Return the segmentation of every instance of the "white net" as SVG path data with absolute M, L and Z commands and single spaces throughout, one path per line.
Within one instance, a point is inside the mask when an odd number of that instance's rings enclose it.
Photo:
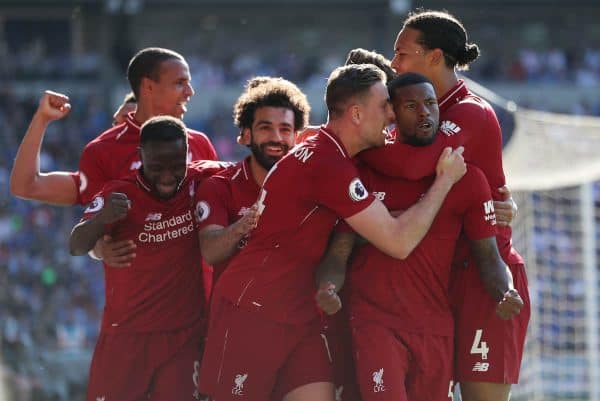
M 594 260 L 598 248 L 595 218 L 590 215 L 600 216 L 600 187 L 587 184 L 576 187 L 541 191 L 519 191 L 514 195 L 520 206 L 519 215 L 514 223 L 514 243 L 526 260 L 530 286 L 532 313 L 519 385 L 513 387 L 513 400 L 598 400 L 598 326 L 597 322 L 598 282 L 595 273 L 597 266 Z
M 600 401 L 600 384 L 598 312 L 599 306 L 598 255 L 600 251 L 600 183 L 594 182 L 600 180 L 600 118 L 575 116 L 521 109 L 473 82 L 468 82 L 470 87 L 494 104 L 512 113 L 515 119 L 514 132 L 504 151 L 504 166 L 508 183 L 519 206 L 519 214 L 513 224 L 513 237 L 515 248 L 525 257 L 529 279 L 532 313 L 521 372 L 520 384 L 513 386 L 513 400 L 583 400 Z

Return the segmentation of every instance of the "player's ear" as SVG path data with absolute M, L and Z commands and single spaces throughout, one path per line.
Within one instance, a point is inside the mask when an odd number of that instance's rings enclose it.
M 148 77 L 142 77 L 140 83 L 139 92 L 142 93 L 148 93 L 152 91 L 153 87 L 154 81 Z
M 350 105 L 350 110 L 352 122 L 356 125 L 358 125 L 361 121 L 362 115 L 361 110 L 359 105 L 355 104 L 351 106 Z
M 441 49 L 437 48 L 431 50 L 427 56 L 431 65 L 439 65 L 440 63 L 444 63 L 444 59 L 443 52 Z
M 243 128 L 240 133 L 240 134 L 237 139 L 238 144 L 249 146 L 251 142 L 251 132 L 250 128 Z

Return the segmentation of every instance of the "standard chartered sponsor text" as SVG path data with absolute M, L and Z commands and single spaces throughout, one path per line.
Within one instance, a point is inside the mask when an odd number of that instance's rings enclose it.
M 191 233 L 195 232 L 193 219 L 191 210 L 188 210 L 186 213 L 178 216 L 172 216 L 171 218 L 154 222 L 147 222 L 144 226 L 144 231 L 138 234 L 138 240 L 143 243 L 156 243 L 178 238 Z

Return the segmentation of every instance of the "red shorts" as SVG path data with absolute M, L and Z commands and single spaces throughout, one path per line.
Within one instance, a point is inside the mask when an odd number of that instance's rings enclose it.
M 195 401 L 197 394 L 196 386 L 202 354 L 202 340 L 203 328 L 192 328 L 175 332 L 155 333 L 126 333 L 107 330 L 101 332 L 97 342 L 91 364 L 87 396 L 88 401 L 106 400 L 135 401 L 149 400 L 156 401 L 186 400 Z
M 321 330 L 321 324 L 318 320 L 302 325 L 288 325 L 267 319 L 259 312 L 240 308 L 223 299 L 213 299 L 209 329 L 204 355 L 201 367 L 199 389 L 201 393 L 206 394 L 219 401 L 235 400 L 240 401 L 250 401 L 281 400 L 290 391 L 306 384 L 317 382 L 333 382 L 330 352 L 326 337 Z
M 363 401 L 447 401 L 452 399 L 453 389 L 452 372 L 453 338 L 404 332 L 386 327 L 382 324 L 371 322 L 360 322 L 353 318 L 351 322 L 353 329 L 354 352 L 357 376 Z
M 519 315 L 509 320 L 502 320 L 495 313 L 497 302 L 488 294 L 480 280 L 478 271 L 474 265 L 453 270 L 453 282 L 452 295 L 455 320 L 455 368 L 456 380 L 460 382 L 485 382 L 513 384 L 518 382 L 519 374 L 527 328 L 530 317 L 530 303 L 527 277 L 524 264 L 510 266 L 514 285 L 525 304 Z
M 333 363 L 334 380 L 336 395 L 336 401 L 361 401 L 360 392 L 357 384 L 352 344 L 352 333 L 349 323 L 349 319 L 343 308 L 342 310 L 333 315 L 325 317 L 325 331 L 328 341 Z

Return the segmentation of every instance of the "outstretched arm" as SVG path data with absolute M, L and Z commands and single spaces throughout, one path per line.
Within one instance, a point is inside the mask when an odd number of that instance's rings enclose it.
M 509 319 L 518 314 L 523 306 L 523 302 L 518 293 L 514 288 L 512 275 L 506 264 L 502 260 L 497 247 L 496 237 L 489 237 L 483 239 L 471 241 L 471 250 L 476 262 L 481 280 L 487 291 L 498 302 L 496 313 L 503 319 Z
M 60 172 L 40 173 L 40 156 L 41 146 L 46 129 L 51 121 L 61 119 L 69 113 L 71 107 L 67 96 L 46 90 L 41 99 L 37 110 L 33 117 L 29 127 L 19 147 L 13 166 L 10 179 L 10 190 L 13 195 L 25 199 L 31 199 L 58 205 L 74 205 L 77 200 L 77 190 L 75 182 L 71 174 L 66 172 Z

